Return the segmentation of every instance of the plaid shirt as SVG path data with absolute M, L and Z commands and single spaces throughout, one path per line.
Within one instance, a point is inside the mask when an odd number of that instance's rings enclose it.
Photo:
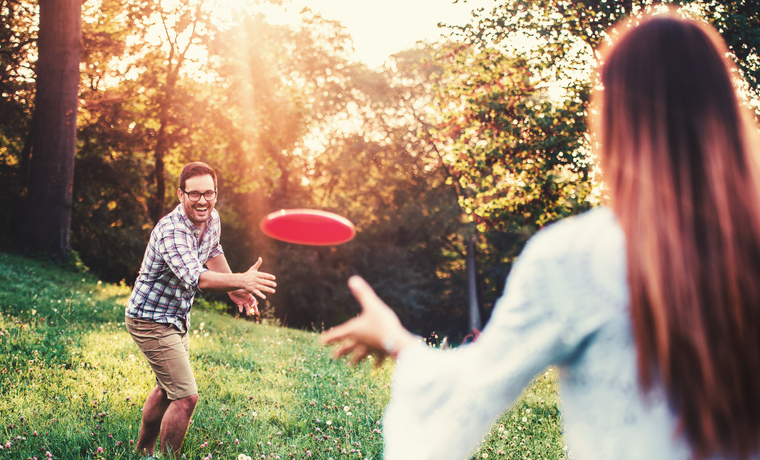
M 221 225 L 218 212 L 214 209 L 201 242 L 197 241 L 201 230 L 190 221 L 180 204 L 170 213 L 162 218 L 153 229 L 136 282 L 126 307 L 125 315 L 157 322 L 173 324 L 184 333 L 188 328 L 189 314 L 198 285 L 200 276 L 207 269 L 203 267 L 206 261 L 224 253 L 220 244 Z

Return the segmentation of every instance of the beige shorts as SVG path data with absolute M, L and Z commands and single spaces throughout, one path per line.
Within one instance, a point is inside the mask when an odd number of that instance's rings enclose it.
M 125 316 L 125 320 L 127 329 L 154 372 L 156 376 L 156 384 L 165 391 L 169 400 L 175 400 L 189 397 L 198 393 L 195 379 L 189 361 L 189 334 L 180 332 L 174 325 Z

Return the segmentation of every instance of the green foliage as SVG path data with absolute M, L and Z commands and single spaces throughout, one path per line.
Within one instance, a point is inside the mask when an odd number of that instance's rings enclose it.
M 570 2 L 555 0 L 504 0 L 487 9 L 475 10 L 470 24 L 452 28 L 452 42 L 436 54 L 434 65 L 442 69 L 435 89 L 437 96 L 429 134 L 449 174 L 449 183 L 457 192 L 460 206 L 483 234 L 479 241 L 480 287 L 486 312 L 500 293 L 504 276 L 526 240 L 539 228 L 548 223 L 585 210 L 601 201 L 600 191 L 595 188 L 594 159 L 591 155 L 594 139 L 589 138 L 587 123 L 592 72 L 597 56 L 595 50 L 608 39 L 607 30 L 625 17 L 653 10 L 655 3 L 649 0 L 585 0 Z M 684 7 L 685 14 L 705 18 L 718 29 L 737 58 L 737 64 L 747 82 L 745 89 L 751 104 L 757 109 L 760 105 L 757 89 L 757 72 L 760 59 L 758 10 L 751 2 L 682 0 L 668 3 Z
M 18 236 L 15 227 L 22 208 L 22 201 L 26 194 L 26 179 L 29 164 L 28 135 L 28 126 L 31 120 L 32 106 L 31 102 L 34 94 L 33 71 L 31 61 L 36 53 L 36 18 L 38 11 L 36 3 L 29 1 L 18 0 L 3 2 L 0 6 L 0 176 L 0 192 L 5 198 L 0 205 L 0 242 L 7 246 L 11 238 Z
M 140 115 L 134 101 L 127 96 L 128 91 L 113 90 L 101 95 L 99 91 L 85 92 L 89 97 L 80 111 L 78 149 L 75 161 L 76 171 L 74 179 L 72 223 L 72 244 L 88 267 L 108 281 L 133 280 L 140 264 L 150 230 L 152 226 L 148 215 L 148 195 L 145 178 L 149 169 L 149 161 L 142 150 L 144 132 L 133 127 Z
M 102 283 L 93 278 L 32 260 L 0 253 L 0 427 L 0 459 L 45 458 L 48 451 L 54 459 L 139 459 L 133 451 L 141 420 L 141 406 L 154 384 L 152 372 L 123 326 L 124 304 L 130 288 Z M 212 458 L 232 459 L 240 455 L 292 458 L 377 459 L 382 457 L 381 415 L 390 395 L 391 363 L 376 370 L 371 362 L 355 366 L 329 358 L 330 350 L 320 346 L 316 334 L 238 320 L 208 309 L 193 311 L 191 326 L 191 360 L 201 395 L 182 450 L 188 459 Z M 505 413 L 486 436 L 473 458 L 483 458 L 483 454 L 516 458 L 559 458 L 563 450 L 555 371 L 537 377 L 511 411 Z
M 36 5 L 28 1 L 4 1 L 0 7 L 0 57 L 0 164 L 4 167 L 14 166 L 20 161 L 25 140 L 26 126 L 31 116 L 29 101 L 33 92 L 33 73 L 30 62 L 36 50 L 36 27 L 35 20 L 38 13 Z
M 204 154 L 210 162 L 222 164 L 220 176 L 225 178 L 229 191 L 246 196 L 253 194 L 263 195 L 259 202 L 268 208 L 276 209 L 304 199 L 300 186 L 307 164 L 301 154 L 305 139 L 310 130 L 322 128 L 327 120 L 344 110 L 348 101 L 346 75 L 350 64 L 346 57 L 347 37 L 341 26 L 304 11 L 301 29 L 269 24 L 261 14 L 242 18 L 239 25 L 219 35 L 212 45 L 212 50 L 219 60 L 216 71 L 224 83 L 223 92 L 212 96 L 217 108 L 216 117 L 209 119 L 210 124 L 202 139 L 206 144 L 213 140 L 218 147 Z
M 133 157 L 101 157 L 97 155 L 87 155 L 86 149 L 81 149 L 76 161 L 77 171 L 75 178 L 74 198 L 76 205 L 73 209 L 72 225 L 73 245 L 78 248 L 83 262 L 104 279 L 111 281 L 127 280 L 132 281 L 142 258 L 151 228 L 145 206 L 146 198 L 143 192 L 140 162 Z
M 729 0 L 693 1 L 683 0 L 683 3 L 697 7 L 699 14 L 714 26 L 719 31 L 735 58 L 735 62 L 747 84 L 748 96 L 756 112 L 760 117 L 760 9 L 752 2 L 744 0 Z
M 492 48 L 481 50 L 471 46 L 453 45 L 438 58 L 446 70 L 438 86 L 439 122 L 435 135 L 441 146 L 442 159 L 448 166 L 451 176 L 450 181 L 458 190 L 461 206 L 482 231 L 493 228 L 517 231 L 526 227 L 534 231 L 547 223 L 588 208 L 591 189 L 591 164 L 585 119 L 588 100 L 588 87 L 581 85 L 566 88 L 567 95 L 555 102 L 536 84 L 537 73 L 523 57 L 510 55 Z
M 599 199 L 592 194 L 593 177 L 590 173 L 593 165 L 586 123 L 592 69 L 596 61 L 595 50 L 608 38 L 607 31 L 623 18 L 653 10 L 656 4 L 650 0 L 585 0 L 571 3 L 555 0 L 528 1 L 504 0 L 488 11 L 480 10 L 470 24 L 457 28 L 462 39 L 439 54 L 439 63 L 446 69 L 439 85 L 437 139 L 442 145 L 442 156 L 450 168 L 463 207 L 482 230 L 489 228 L 526 229 L 529 233 L 546 223 L 586 209 Z M 742 1 L 707 1 L 681 0 L 667 3 L 687 7 L 686 12 L 709 20 L 722 34 L 737 59 L 738 66 L 747 80 L 750 96 L 758 107 L 758 64 L 760 60 L 760 36 L 757 31 L 760 19 L 757 9 Z

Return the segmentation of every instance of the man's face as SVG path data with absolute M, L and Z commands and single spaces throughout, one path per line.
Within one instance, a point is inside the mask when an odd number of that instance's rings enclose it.
M 214 181 L 211 175 L 203 175 L 189 178 L 185 181 L 185 191 L 178 190 L 178 195 L 185 213 L 188 217 L 196 226 L 200 226 L 207 221 L 210 217 L 216 201 L 216 194 L 212 200 L 207 200 L 204 194 L 215 191 Z M 198 201 L 191 201 L 191 195 L 200 194 Z

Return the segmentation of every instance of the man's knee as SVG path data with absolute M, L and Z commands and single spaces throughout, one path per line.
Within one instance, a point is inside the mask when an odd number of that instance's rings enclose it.
M 177 400 L 173 403 L 177 404 L 187 411 L 192 412 L 196 406 L 199 396 L 197 394 L 186 397 Z

